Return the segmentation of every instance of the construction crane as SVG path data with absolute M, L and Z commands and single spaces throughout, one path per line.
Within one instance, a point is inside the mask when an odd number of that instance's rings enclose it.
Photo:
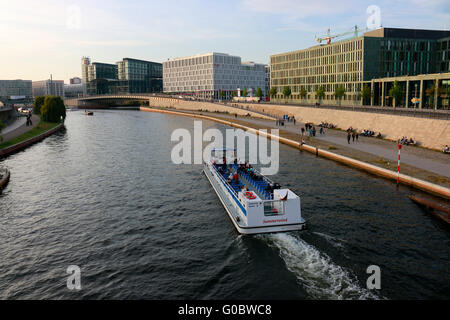
M 359 33 L 362 32 L 369 30 L 368 28 L 359 28 L 357 25 L 356 27 L 355 25 L 354 30 L 338 34 L 334 35 L 331 35 L 331 34 L 330 28 L 328 29 L 327 36 L 319 38 L 317 37 L 315 37 L 316 41 L 321 44 L 323 41 L 327 41 L 327 44 L 330 44 L 332 39 L 338 38 L 339 37 L 346 36 L 352 34 L 355 36 L 353 37 L 358 37 Z

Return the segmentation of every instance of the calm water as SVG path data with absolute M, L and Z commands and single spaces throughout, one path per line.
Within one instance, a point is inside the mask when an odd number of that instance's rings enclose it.
M 394 184 L 320 158 L 280 145 L 280 173 L 272 178 L 302 196 L 303 214 L 308 223 L 308 231 L 258 236 L 242 236 L 238 235 L 216 195 L 201 171 L 201 166 L 173 165 L 170 160 L 172 130 L 183 127 L 192 130 L 194 119 L 131 111 L 102 111 L 89 118 L 81 112 L 68 112 L 65 130 L 26 150 L 2 161 L 0 165 L 11 169 L 11 182 L 0 197 L 0 299 L 319 299 L 363 299 L 367 298 L 408 299 L 450 298 L 449 230 L 443 224 L 427 215 L 407 198 L 412 191 L 404 187 L 397 190 Z M 77 264 L 81 268 L 82 288 L 81 292 L 70 292 L 66 287 L 66 267 Z M 366 290 L 366 270 L 369 265 L 380 265 L 382 290 L 374 292 Z M 225 126 L 203 121 L 203 128 L 215 127 L 224 130 Z

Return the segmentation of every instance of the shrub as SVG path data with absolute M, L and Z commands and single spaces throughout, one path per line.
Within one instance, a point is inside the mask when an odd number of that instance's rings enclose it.
M 40 109 L 42 117 L 44 121 L 57 123 L 61 121 L 61 118 L 65 119 L 66 115 L 66 113 L 65 106 L 63 101 L 60 97 L 52 96 L 46 96 L 44 100 L 44 103 Z
M 45 96 L 38 96 L 34 98 L 33 113 L 38 115 L 41 114 L 41 108 L 44 103 L 45 99 Z

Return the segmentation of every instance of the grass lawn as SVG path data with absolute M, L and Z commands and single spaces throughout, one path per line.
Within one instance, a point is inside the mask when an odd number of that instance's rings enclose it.
M 7 147 L 11 146 L 29 139 L 39 135 L 59 125 L 59 123 L 54 123 L 46 122 L 41 120 L 39 124 L 36 127 L 20 136 L 19 136 L 8 141 L 0 144 L 0 150 Z

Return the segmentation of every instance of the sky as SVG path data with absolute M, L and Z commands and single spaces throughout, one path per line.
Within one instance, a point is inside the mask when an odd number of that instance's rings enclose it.
M 188 0 L 130 0 L 126 1 L 102 0 L 0 0 L 0 79 L 15 79 L 40 80 L 49 79 L 51 74 L 54 79 L 67 81 L 73 77 L 81 77 L 81 56 L 89 56 L 93 62 L 115 63 L 126 57 L 159 62 L 172 58 L 211 52 L 220 52 L 241 56 L 243 61 L 252 61 L 260 63 L 269 63 L 269 55 L 306 48 L 317 44 L 314 37 L 326 35 L 328 27 L 335 34 L 351 31 L 355 25 L 363 28 L 379 26 L 388 27 L 450 30 L 450 0 L 384 0 L 380 1 L 350 0 Z

